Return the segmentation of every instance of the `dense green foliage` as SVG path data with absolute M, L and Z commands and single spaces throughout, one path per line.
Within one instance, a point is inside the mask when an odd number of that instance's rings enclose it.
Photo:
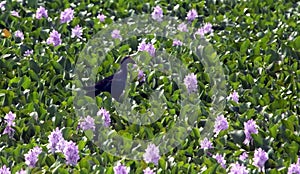
M 158 2 L 136 1 L 100 1 L 92 0 L 71 2 L 56 0 L 39 2 L 29 0 L 25 3 L 7 1 L 4 9 L 0 15 L 0 27 L 8 29 L 12 34 L 11 38 L 1 37 L 0 44 L 0 148 L 0 167 L 6 165 L 13 173 L 26 168 L 24 154 L 37 145 L 43 149 L 36 166 L 27 170 L 33 173 L 113 173 L 113 168 L 118 160 L 131 169 L 129 173 L 141 173 L 148 165 L 158 173 L 200 173 L 201 169 L 208 168 L 202 173 L 228 173 L 230 164 L 239 161 L 244 164 L 251 173 L 258 173 L 258 168 L 252 164 L 255 149 L 261 148 L 268 153 L 269 158 L 265 165 L 266 173 L 287 173 L 289 165 L 297 162 L 300 148 L 300 34 L 300 3 L 295 0 L 267 0 L 263 2 L 258 0 L 240 1 L 235 0 L 213 1 L 172 1 L 162 0 Z M 211 138 L 214 147 L 207 152 L 200 148 L 201 137 L 199 128 L 204 125 L 201 121 L 206 118 L 212 94 L 209 85 L 210 80 L 203 67 L 186 49 L 172 46 L 172 41 L 158 38 L 154 44 L 157 49 L 164 48 L 168 53 L 176 55 L 197 77 L 199 89 L 203 92 L 200 97 L 203 102 L 203 108 L 195 126 L 187 138 L 175 148 L 160 158 L 158 165 L 116 157 L 103 151 L 88 139 L 88 133 L 76 129 L 80 118 L 74 111 L 74 94 L 71 89 L 80 88 L 86 84 L 74 84 L 74 69 L 80 54 L 89 40 L 98 32 L 118 20 L 132 15 L 151 14 L 157 4 L 163 9 L 164 15 L 175 16 L 184 21 L 189 9 L 196 9 L 199 16 L 191 25 L 196 28 L 208 21 L 213 25 L 213 34 L 206 36 L 216 51 L 226 77 L 227 97 L 236 89 L 240 97 L 238 103 L 228 99 L 223 113 L 229 124 L 229 128 L 223 131 L 216 137 Z M 179 93 L 173 83 L 162 74 L 146 71 L 146 83 L 142 85 L 136 83 L 131 86 L 131 95 L 135 96 L 141 103 L 138 109 L 145 111 L 149 104 L 141 99 L 139 94 L 146 93 L 150 88 L 159 87 L 165 90 L 168 110 L 159 120 L 151 125 L 141 128 L 125 121 L 115 114 L 107 92 L 96 99 L 96 104 L 110 111 L 112 119 L 112 126 L 119 134 L 131 138 L 146 138 L 150 139 L 156 135 L 167 131 L 167 127 L 175 126 L 173 115 L 179 111 Z M 74 141 L 79 147 L 80 160 L 76 166 L 67 166 L 61 154 L 52 154 L 47 152 L 48 136 L 57 127 L 62 128 L 64 139 Z M 136 51 L 142 37 L 135 37 L 112 50 L 98 69 L 98 80 L 113 74 L 118 69 L 121 58 Z M 244 144 L 244 123 L 252 118 L 258 126 L 258 134 L 252 135 L 254 141 L 248 146 Z M 6 125 L 3 117 L 10 111 L 16 114 L 14 137 L 10 138 L 7 134 L 2 134 Z M 54 28 L 61 34 L 62 44 L 55 47 L 46 43 L 50 33 Z M 74 10 L 74 19 L 68 24 L 59 22 L 60 13 L 70 7 Z M 48 9 L 48 18 L 37 19 L 33 17 L 39 5 Z M 222 168 L 210 154 L 225 154 L 227 169 Z M 71 38 L 71 29 L 79 24 L 83 29 L 82 38 Z M 239 156 L 244 151 L 248 152 L 249 158 L 243 162 L 239 160 Z M 24 40 L 17 39 L 14 34 L 18 29 L 24 33 Z M 106 16 L 105 22 L 99 22 L 97 16 L 100 12 Z M 33 50 L 33 56 L 23 56 L 26 50 Z M 12 9 L 18 11 L 21 17 L 11 16 Z M 149 40 L 155 36 L 146 36 Z M 178 10 L 173 9 L 178 5 Z

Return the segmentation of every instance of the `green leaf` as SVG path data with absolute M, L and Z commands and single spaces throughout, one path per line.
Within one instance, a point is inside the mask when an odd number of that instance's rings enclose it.
M 296 37 L 293 43 L 294 49 L 297 49 L 295 50 L 300 51 L 300 36 Z
M 273 138 L 277 138 L 276 137 L 278 133 L 278 130 L 279 126 L 280 125 L 277 124 L 273 125 L 273 126 L 269 128 L 270 134 Z
M 159 160 L 159 168 L 163 168 L 161 169 L 166 170 L 166 162 L 162 156 Z
M 242 54 L 246 54 L 246 52 L 248 49 L 250 44 L 250 40 L 248 39 L 246 39 L 242 44 L 240 48 L 240 53 Z
M 82 158 L 79 163 L 79 166 L 82 168 L 90 169 L 90 166 L 88 160 L 86 158 Z
M 31 86 L 31 82 L 30 78 L 26 77 L 28 76 L 23 76 L 22 80 L 21 78 L 22 86 L 24 89 L 29 89 Z
M 35 81 L 39 81 L 40 80 L 38 76 L 33 70 L 29 70 L 28 72 L 30 77 L 31 77 L 31 79 Z

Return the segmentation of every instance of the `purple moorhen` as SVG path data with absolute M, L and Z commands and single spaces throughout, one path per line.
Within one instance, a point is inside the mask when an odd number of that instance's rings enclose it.
M 94 85 L 93 86 L 89 86 L 82 88 L 86 91 L 86 95 L 92 97 L 94 97 L 98 95 L 102 92 L 109 92 L 114 99 L 118 101 L 120 100 L 120 97 L 124 89 L 125 89 L 127 77 L 127 67 L 128 63 L 132 63 L 133 64 L 135 63 L 131 58 L 130 56 L 126 56 L 121 62 L 121 67 L 119 71 L 118 71 L 114 74 L 101 80 Z

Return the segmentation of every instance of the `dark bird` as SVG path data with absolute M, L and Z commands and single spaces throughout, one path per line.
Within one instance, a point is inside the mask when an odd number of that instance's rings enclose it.
M 127 67 L 128 63 L 132 63 L 133 64 L 135 63 L 131 58 L 130 56 L 126 56 L 121 62 L 121 67 L 119 71 L 118 71 L 114 74 L 101 80 L 95 84 L 96 85 L 84 87 L 85 92 L 86 90 L 86 95 L 91 96 L 89 97 L 94 97 L 98 95 L 102 92 L 109 92 L 114 99 L 118 101 L 120 100 L 120 97 L 124 89 L 125 89 L 127 77 Z

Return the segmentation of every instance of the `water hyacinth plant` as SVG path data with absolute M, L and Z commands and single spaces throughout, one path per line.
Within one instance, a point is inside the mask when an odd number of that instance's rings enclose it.
M 164 0 L 152 1 L 58 1 L 5 1 L 1 0 L 0 5 L 0 126 L 0 173 L 101 173 L 112 174 L 143 173 L 147 174 L 160 173 L 262 173 L 279 174 L 284 173 L 295 174 L 300 173 L 300 93 L 300 54 L 299 15 L 300 3 L 295 0 L 276 0 L 260 1 L 256 0 L 236 1 L 168 1 Z M 135 73 L 128 71 L 126 90 L 122 95 L 128 97 L 117 102 L 112 96 L 112 90 L 106 90 L 93 98 L 87 95 L 83 88 L 123 70 L 121 62 L 129 54 L 132 58 Z M 146 16 L 147 20 L 134 21 L 124 20 L 135 16 Z M 186 130 L 184 125 L 193 125 Z M 175 69 L 177 73 L 167 74 Z M 132 36 L 134 32 L 142 34 Z M 221 71 L 225 78 L 219 76 Z M 215 66 L 218 61 L 221 67 Z M 169 63 L 173 61 L 180 65 Z M 123 157 L 120 153 L 129 155 Z M 127 29 L 134 26 L 132 30 Z

